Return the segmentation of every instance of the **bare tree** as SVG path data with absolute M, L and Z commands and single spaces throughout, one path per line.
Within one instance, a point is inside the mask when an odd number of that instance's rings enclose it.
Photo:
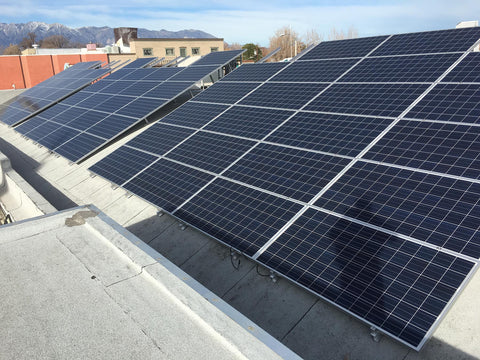
M 19 44 L 19 47 L 23 49 L 33 48 L 33 44 L 35 44 L 36 40 L 36 34 L 32 32 L 29 32 L 26 37 L 25 36 Z
M 229 44 L 226 42 L 224 42 L 224 48 L 226 51 L 229 50 L 238 50 L 242 49 L 242 45 L 236 42 Z
M 346 34 L 345 34 L 343 30 L 337 30 L 334 26 L 331 30 L 329 36 L 329 40 L 335 40 L 350 39 L 358 37 L 358 31 L 355 27 L 351 26 L 350 26 Z
M 21 51 L 18 45 L 14 45 L 10 44 L 3 52 L 3 55 L 21 55 Z
M 298 33 L 293 30 L 288 26 L 283 26 L 283 27 L 275 31 L 274 35 L 270 37 L 269 52 L 274 50 L 280 46 L 281 50 L 271 58 L 275 61 L 278 61 L 283 59 L 292 57 L 302 49 L 305 47 L 298 35 Z
M 308 29 L 303 38 L 306 46 L 311 46 L 309 45 L 315 44 L 324 39 L 322 35 L 321 37 L 315 29 L 310 29 L 309 31 Z
M 65 48 L 69 47 L 70 42 L 67 38 L 62 35 L 53 35 L 43 39 L 40 44 L 42 48 Z

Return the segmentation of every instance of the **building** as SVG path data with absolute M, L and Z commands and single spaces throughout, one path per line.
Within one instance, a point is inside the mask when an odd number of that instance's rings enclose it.
M 220 51 L 224 51 L 224 42 L 223 38 L 139 38 L 139 39 L 130 39 L 130 51 L 135 54 L 137 58 L 146 57 L 165 57 L 166 60 L 173 59 L 177 57 L 198 56 L 203 56 L 211 52 Z

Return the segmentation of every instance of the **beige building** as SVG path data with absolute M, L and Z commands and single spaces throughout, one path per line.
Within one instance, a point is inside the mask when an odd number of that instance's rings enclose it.
M 139 39 L 130 39 L 130 47 L 131 53 L 135 53 L 138 58 L 147 57 L 165 57 L 166 60 L 170 60 L 180 56 L 182 57 L 191 56 L 202 56 L 212 52 L 224 50 L 224 40 L 221 38 L 139 38 Z

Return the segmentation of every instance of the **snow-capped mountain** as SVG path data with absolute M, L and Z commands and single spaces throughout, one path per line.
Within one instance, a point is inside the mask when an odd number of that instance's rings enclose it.
M 35 33 L 38 41 L 46 37 L 53 35 L 63 35 L 72 42 L 87 43 L 99 43 L 106 45 L 114 43 L 114 37 L 113 28 L 107 27 L 89 27 L 71 28 L 58 23 L 50 24 L 32 21 L 27 23 L 13 24 L 0 23 L 0 46 L 4 47 L 13 44 L 17 44 L 31 32 Z M 138 38 L 156 38 L 160 37 L 173 38 L 213 38 L 214 36 L 203 31 L 190 29 L 173 32 L 162 29 L 158 31 L 138 28 Z

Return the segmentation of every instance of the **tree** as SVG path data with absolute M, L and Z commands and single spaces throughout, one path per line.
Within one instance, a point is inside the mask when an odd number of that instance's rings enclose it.
M 277 61 L 295 56 L 296 51 L 298 53 L 304 46 L 297 33 L 288 26 L 285 26 L 275 31 L 274 36 L 270 37 L 269 53 L 279 47 L 281 48 L 279 52 L 272 57 L 274 61 Z M 297 48 L 295 52 L 295 49 L 295 44 Z
M 226 42 L 224 42 L 224 49 L 225 51 L 230 50 L 238 50 L 242 49 L 242 46 L 238 43 L 235 42 L 231 44 L 229 44 Z
M 25 36 L 19 44 L 19 46 L 22 50 L 23 49 L 33 48 L 33 44 L 35 44 L 36 40 L 36 34 L 32 32 L 29 32 L 26 37 Z
M 244 45 L 243 44 L 242 49 L 246 49 L 246 50 L 243 54 L 243 60 L 252 60 L 256 62 L 262 58 L 262 51 L 258 44 L 248 43 Z
M 308 29 L 303 38 L 304 38 L 305 45 L 308 46 L 315 44 L 323 40 L 323 36 L 320 36 L 315 29 L 310 29 L 309 31 Z
M 9 46 L 3 51 L 3 55 L 21 55 L 21 51 L 18 45 L 14 45 L 10 44 L 10 46 Z
M 39 45 L 43 48 L 65 48 L 69 47 L 69 43 L 70 43 L 68 39 L 62 35 L 53 35 L 43 39 Z
M 341 30 L 337 30 L 334 26 L 331 30 L 329 36 L 329 40 L 335 40 L 350 39 L 358 37 L 358 31 L 352 26 L 350 26 L 346 34 Z

